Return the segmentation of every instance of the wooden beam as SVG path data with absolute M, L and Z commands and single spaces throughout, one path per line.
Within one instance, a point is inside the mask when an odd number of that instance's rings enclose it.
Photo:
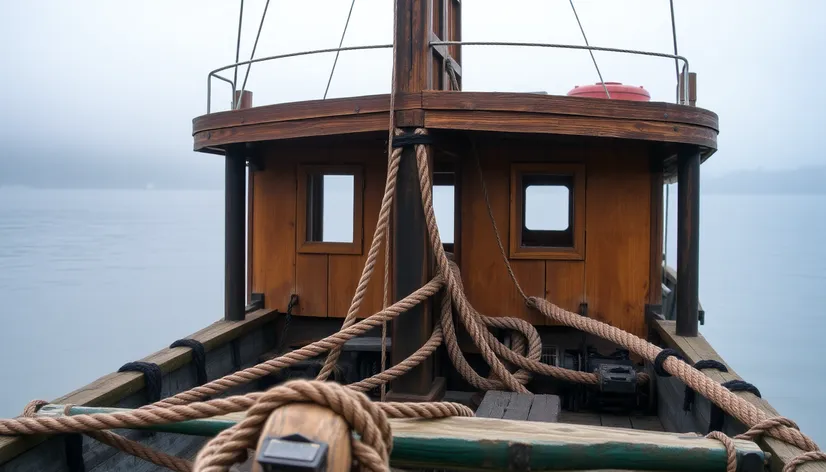
M 731 380 L 743 380 L 740 376 L 732 369 L 701 334 L 695 337 L 687 337 L 676 335 L 676 321 L 660 320 L 655 320 L 653 326 L 666 346 L 678 350 L 688 364 L 692 364 L 702 360 L 715 360 L 727 366 L 729 372 L 721 372 L 711 369 L 704 370 L 703 373 L 715 381 L 721 383 Z M 790 460 L 804 451 L 781 441 L 768 437 L 763 437 L 756 442 L 771 454 L 771 469 L 776 472 L 780 472 Z M 748 392 L 734 392 L 737 396 L 741 397 L 761 410 L 769 417 L 782 416 L 767 400 L 758 397 Z M 814 471 L 826 472 L 826 462 L 813 462 L 800 467 L 798 470 L 807 472 Z
M 283 406 L 273 411 L 263 427 L 257 445 L 256 458 L 260 457 L 261 451 L 269 445 L 268 437 L 279 438 L 295 434 L 299 434 L 312 441 L 322 443 L 327 446 L 326 455 L 326 461 L 324 470 L 328 472 L 350 472 L 352 464 L 350 427 L 343 418 L 329 409 L 318 405 L 296 403 Z M 264 472 L 264 468 L 255 460 L 251 472 Z
M 697 336 L 699 319 L 699 219 L 700 203 L 699 193 L 700 177 L 700 152 L 698 147 L 682 147 L 678 153 L 678 219 L 677 250 L 678 254 L 677 273 L 677 310 L 676 314 L 677 326 L 677 333 L 682 336 Z
M 393 222 L 393 301 L 400 300 L 427 283 L 432 274 L 432 257 L 421 198 L 415 150 L 410 145 L 403 150 L 398 174 Z M 432 87 L 431 61 L 432 55 L 429 45 L 432 23 L 432 2 L 428 0 L 397 0 L 397 21 L 396 92 L 419 92 Z M 432 331 L 432 305 L 425 302 L 402 314 L 392 322 L 392 340 L 391 358 L 394 363 L 407 358 L 428 341 Z M 394 399 L 431 401 L 441 393 L 434 383 L 432 359 L 428 359 L 414 369 L 392 382 L 391 394 Z M 408 132 L 412 132 L 414 128 L 403 128 Z
M 414 469 L 528 470 L 562 470 L 607 469 L 691 471 L 709 470 L 726 471 L 726 450 L 720 442 L 691 433 L 670 433 L 598 426 L 472 417 L 452 417 L 436 420 L 390 419 L 393 438 L 391 466 Z M 153 426 L 151 430 L 181 432 L 181 424 L 186 423 L 188 434 L 212 436 L 244 419 L 244 412 L 201 420 L 193 420 L 181 423 Z M 739 470 L 743 472 L 761 472 L 765 455 L 754 442 L 733 439 L 737 451 Z M 95 409 L 72 407 L 69 415 L 123 411 L 116 409 Z M 63 411 L 62 404 L 41 408 L 42 416 L 61 416 Z

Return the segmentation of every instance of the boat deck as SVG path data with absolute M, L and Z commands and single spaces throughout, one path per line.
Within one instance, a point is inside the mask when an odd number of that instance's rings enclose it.
M 626 415 L 603 414 L 591 412 L 577 412 L 561 411 L 559 417 L 559 422 L 564 423 L 582 425 L 602 426 L 651 431 L 665 431 L 658 416 Z

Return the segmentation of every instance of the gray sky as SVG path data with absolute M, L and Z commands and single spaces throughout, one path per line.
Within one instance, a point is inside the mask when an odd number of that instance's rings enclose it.
M 0 87 L 5 91 L 0 114 L 0 174 L 32 174 L 57 169 L 68 177 L 108 178 L 159 180 L 188 172 L 199 182 L 220 183 L 221 158 L 191 152 L 191 119 L 205 112 L 206 72 L 234 61 L 238 0 L 119 1 L 103 0 L 2 2 L 0 6 L 0 53 L 3 59 Z M 749 1 L 675 0 L 680 54 L 687 56 L 698 77 L 698 104 L 721 115 L 720 152 L 702 169 L 706 175 L 717 175 L 741 169 L 784 169 L 824 163 L 819 146 L 825 91 L 820 81 L 826 34 L 826 3 L 818 1 Z M 598 81 L 586 52 L 480 47 L 465 47 L 463 66 L 466 90 L 540 91 L 562 95 L 575 85 Z M 463 39 L 583 43 L 567 0 L 529 1 L 468 0 L 463 2 Z M 668 0 L 575 0 L 591 45 L 671 52 Z M 258 50 L 258 56 L 337 46 L 350 0 L 272 1 Z M 258 105 L 321 98 L 334 55 L 330 54 L 254 65 L 248 85 Z M 332 97 L 379 93 L 389 90 L 390 51 L 342 52 L 330 93 Z M 673 100 L 674 66 L 670 60 L 596 53 L 605 80 L 645 86 L 657 101 Z M 392 2 L 388 0 L 357 0 L 344 45 L 389 43 L 392 35 Z M 248 57 L 265 0 L 247 0 L 241 55 Z M 225 109 L 230 99 L 227 85 L 215 82 L 214 108 Z

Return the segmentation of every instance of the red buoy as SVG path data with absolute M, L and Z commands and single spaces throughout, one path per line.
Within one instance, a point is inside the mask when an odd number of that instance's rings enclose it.
M 605 89 L 601 83 L 597 83 L 593 85 L 576 86 L 566 94 L 569 96 L 574 96 L 594 98 L 607 98 L 605 91 L 607 87 L 611 99 L 637 101 L 650 101 L 650 93 L 641 86 L 637 87 L 623 84 L 618 82 L 605 82 Z

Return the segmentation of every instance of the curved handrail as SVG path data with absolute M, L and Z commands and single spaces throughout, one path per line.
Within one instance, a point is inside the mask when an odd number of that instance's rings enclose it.
M 688 97 L 688 74 L 689 70 L 688 61 L 684 56 L 666 53 L 616 48 L 549 43 L 515 42 L 483 41 L 432 41 L 429 43 L 431 47 L 442 46 L 497 46 L 520 47 L 536 47 L 562 49 L 569 49 L 610 52 L 667 58 L 682 61 L 683 65 L 681 74 L 683 75 L 684 97 Z
M 231 81 L 216 74 L 220 72 L 239 66 L 279 59 L 302 56 L 333 52 L 359 50 L 384 49 L 392 48 L 393 44 L 381 44 L 377 45 L 349 46 L 345 47 L 320 49 L 283 54 L 253 59 L 234 63 L 212 70 L 208 75 L 207 98 L 207 114 L 209 114 L 211 109 L 211 79 L 214 77 L 230 82 L 233 86 L 233 92 L 235 92 L 235 84 Z
M 583 50 L 609 52 L 674 59 L 683 62 L 681 74 L 683 78 L 683 96 L 681 101 L 678 90 L 677 97 L 677 103 L 685 102 L 688 96 L 689 80 L 689 64 L 687 58 L 680 55 L 647 51 L 606 47 L 548 43 L 514 42 L 479 41 L 431 41 L 428 45 L 432 48 L 439 46 L 496 46 L 519 47 L 533 47 Z M 207 114 L 211 113 L 211 85 L 213 77 L 231 84 L 233 92 L 233 103 L 236 95 L 236 83 L 219 75 L 219 72 L 244 65 L 286 58 L 333 52 L 360 50 L 387 49 L 393 48 L 393 44 L 381 44 L 379 45 L 370 45 L 339 47 L 296 52 L 270 56 L 232 63 L 210 71 L 207 78 Z

